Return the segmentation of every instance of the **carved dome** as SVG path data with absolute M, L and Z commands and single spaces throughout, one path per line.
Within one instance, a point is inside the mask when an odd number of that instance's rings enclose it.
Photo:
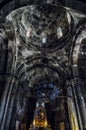
M 20 19 L 22 20 L 19 23 L 18 21 L 19 31 L 20 35 L 23 41 L 28 45 L 32 45 L 36 47 L 44 47 L 43 40 L 44 37 L 45 39 L 44 38 L 45 43 L 45 47 L 50 49 L 53 48 L 58 48 L 62 46 L 63 46 L 64 43 L 63 43 L 66 38 L 70 33 L 71 25 L 71 17 L 67 11 L 66 13 L 66 9 L 63 8 L 63 7 L 55 5 L 48 4 L 44 5 L 46 4 L 42 5 L 33 5 L 26 8 L 23 13 Z M 22 33 L 22 29 L 23 31 L 25 33 Z

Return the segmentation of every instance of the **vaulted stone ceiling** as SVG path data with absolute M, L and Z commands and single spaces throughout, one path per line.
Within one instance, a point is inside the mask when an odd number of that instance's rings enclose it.
M 17 0 L 9 2 L 4 0 L 0 2 L 2 6 L 1 10 L 0 31 L 1 31 L 0 36 L 0 85 L 1 104 L 0 125 L 2 130 L 13 130 L 15 120 L 22 121 L 26 122 L 27 118 L 30 126 L 30 120 L 32 120 L 31 114 L 29 118 L 26 113 L 33 113 L 35 106 L 34 108 L 36 102 L 39 98 L 43 98 L 43 103 L 44 101 L 47 105 L 46 104 L 47 111 L 50 105 L 50 111 L 54 111 L 58 118 L 53 119 L 57 122 L 63 121 L 66 116 L 64 112 L 65 109 L 63 103 L 65 99 L 63 97 L 67 98 L 67 96 L 71 97 L 70 86 L 72 86 L 72 89 L 75 89 L 77 97 L 78 97 L 78 102 L 82 102 L 82 97 L 86 100 L 85 86 L 86 82 L 86 68 L 85 70 L 86 62 L 86 23 L 85 25 L 86 20 L 86 16 L 80 12 L 75 11 L 75 12 L 71 9 L 66 9 L 61 6 L 52 5 L 52 6 L 48 4 L 40 5 L 41 1 L 17 1 Z M 48 110 L 48 116 L 50 116 L 49 120 L 52 125 L 53 130 L 57 125 L 51 118 L 51 114 Z M 85 105 L 83 101 L 83 109 L 81 109 L 81 112 L 83 123 L 84 128 L 86 128 L 85 123 L 85 119 L 83 110 Z M 38 5 L 34 5 L 25 7 L 22 6 L 34 3 L 38 3 Z M 83 4 L 81 9 L 80 7 L 80 11 L 85 12 Z M 58 112 L 63 112 L 63 116 L 59 116 Z M 75 94 L 74 97 L 74 101 L 77 107 L 77 102 L 75 99 Z M 80 4 L 77 4 L 77 10 L 79 10 Z M 57 96 L 63 98 L 59 99 L 56 99 Z M 66 2 L 65 5 L 72 5 Z M 18 9 L 11 13 L 11 11 L 18 8 Z M 9 124 L 12 118 L 13 122 Z M 27 110 L 30 106 L 30 111 Z M 65 3 L 61 0 L 62 4 Z M 20 9 L 19 7 L 24 7 Z M 3 19 L 7 16 L 5 20 Z M 29 19 L 28 14 L 30 17 Z

